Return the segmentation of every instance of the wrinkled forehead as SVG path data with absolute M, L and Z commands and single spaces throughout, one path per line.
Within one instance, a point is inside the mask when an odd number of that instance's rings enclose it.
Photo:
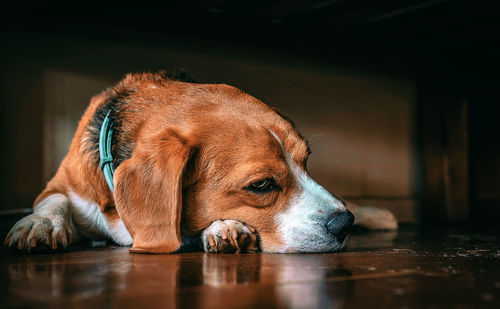
M 305 162 L 309 153 L 309 149 L 306 141 L 297 134 L 291 126 L 288 128 L 280 128 L 274 124 L 269 126 L 250 124 L 243 119 L 234 119 L 226 121 L 218 126 L 207 140 L 202 152 L 204 161 L 209 163 L 218 173 L 228 171 L 245 173 L 269 170 L 279 170 L 285 168 L 286 155 L 296 162 L 298 166 L 305 168 Z
M 271 125 L 269 130 L 282 149 L 282 151 L 286 152 L 286 156 L 290 158 L 300 167 L 305 168 L 306 163 L 310 153 L 311 153 L 308 141 L 304 138 L 301 135 L 295 128 L 293 125 L 286 120 L 283 120 L 286 122 L 287 126 L 284 128 L 277 126 L 273 126 Z
M 204 143 L 203 152 L 204 158 L 210 160 L 213 164 L 222 165 L 248 164 L 253 161 L 257 161 L 262 162 L 277 158 L 281 156 L 281 151 L 280 146 L 269 132 L 263 127 L 259 127 L 251 126 L 238 120 L 232 119 L 221 123 L 211 130 L 211 134 L 205 139 Z
M 205 109 L 206 113 L 199 121 L 203 124 L 204 140 L 209 153 L 213 155 L 216 151 L 218 156 L 234 163 L 236 161 L 263 160 L 271 156 L 275 156 L 284 151 L 300 166 L 304 166 L 310 151 L 307 141 L 300 134 L 289 119 L 270 106 L 234 87 L 223 85 L 210 85 L 209 87 L 213 94 L 208 105 L 210 109 Z

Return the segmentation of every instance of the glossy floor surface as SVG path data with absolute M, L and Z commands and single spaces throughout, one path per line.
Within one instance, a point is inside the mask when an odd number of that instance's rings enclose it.
M 418 230 L 413 227 L 404 227 L 398 232 L 359 233 L 351 235 L 348 247 L 344 252 L 329 254 L 298 254 L 290 255 L 268 254 L 219 254 L 191 253 L 164 255 L 148 255 L 130 254 L 126 248 L 103 244 L 79 245 L 63 253 L 39 254 L 21 254 L 2 248 L 0 252 L 0 307 L 7 307 L 156 308 L 329 308 L 500 308 L 500 241 L 497 233 L 477 233 L 461 230 L 426 229 Z

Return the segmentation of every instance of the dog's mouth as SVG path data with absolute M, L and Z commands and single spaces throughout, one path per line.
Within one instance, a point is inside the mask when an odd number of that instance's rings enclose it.
M 282 214 L 277 218 L 278 228 L 278 232 L 284 244 L 282 252 L 302 252 L 306 253 L 321 252 L 333 252 L 341 250 L 345 245 L 355 219 L 353 214 L 346 209 L 341 209 L 330 207 L 325 207 L 321 204 L 316 207 L 307 207 L 293 208 Z M 265 239 L 262 240 L 264 244 L 263 249 L 265 249 Z
M 319 253 L 336 252 L 343 249 L 347 241 L 351 226 L 344 228 L 341 235 L 332 234 L 331 231 L 323 221 L 307 221 L 296 224 L 281 226 L 280 230 L 281 238 L 283 242 L 283 246 L 276 248 L 269 248 L 266 244 L 266 237 L 261 237 L 261 244 L 264 252 L 298 253 Z
M 291 246 L 298 252 L 308 253 L 321 252 L 335 252 L 341 250 L 344 246 L 347 240 L 347 234 L 342 240 L 327 232 L 325 233 L 320 232 L 316 234 L 305 233 L 299 232 L 295 237 L 295 243 Z

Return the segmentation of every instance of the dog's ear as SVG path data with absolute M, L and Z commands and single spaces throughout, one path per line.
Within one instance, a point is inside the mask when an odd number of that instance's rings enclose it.
M 192 149 L 188 141 L 173 130 L 168 129 L 161 133 L 146 139 L 136 146 L 132 157 L 125 161 L 116 169 L 114 177 L 114 194 L 116 209 L 133 239 L 133 246 L 129 251 L 143 253 L 166 253 L 173 252 L 180 248 L 181 242 L 180 228 L 182 201 L 182 176 L 191 153 Z

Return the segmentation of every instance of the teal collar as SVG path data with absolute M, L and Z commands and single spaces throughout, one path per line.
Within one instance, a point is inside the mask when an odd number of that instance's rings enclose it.
M 112 193 L 114 191 L 113 178 L 113 172 L 114 174 L 113 165 L 113 159 L 111 150 L 113 130 L 112 126 L 113 124 L 109 117 L 111 109 L 107 114 L 103 122 L 100 130 L 99 143 L 100 167 L 103 170 L 106 180 Z

